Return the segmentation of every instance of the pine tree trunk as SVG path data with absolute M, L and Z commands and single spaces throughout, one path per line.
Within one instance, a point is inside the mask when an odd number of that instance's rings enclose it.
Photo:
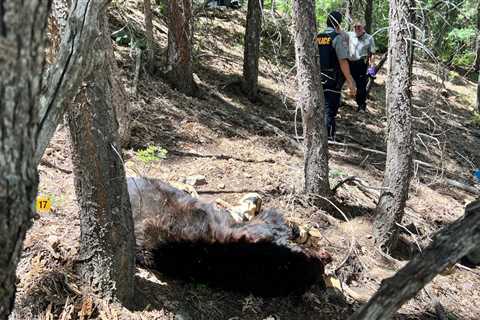
M 144 11 L 145 27 L 146 45 L 147 43 L 146 65 L 150 72 L 154 71 L 154 45 L 153 26 L 152 17 L 151 0 L 144 0 Z
M 354 12 L 354 0 L 346 0 L 345 7 L 345 20 L 347 24 L 347 25 L 349 29 L 352 25 L 354 17 L 353 10 Z
M 25 235 L 31 225 L 32 211 L 38 185 L 38 175 L 33 157 L 35 149 L 35 135 L 38 128 L 38 104 L 43 74 L 48 13 L 50 8 L 50 1 L 30 0 L 31 1 L 1 0 L 0 5 L 0 209 L 0 320 L 5 320 L 13 310 L 16 286 L 16 268 L 19 261 Z
M 248 98 L 250 100 L 254 102 L 257 98 L 258 90 L 258 65 L 259 61 L 260 39 L 262 19 L 262 5 L 261 0 L 248 0 L 248 6 L 246 22 L 246 28 L 244 40 L 243 80 L 242 87 L 244 92 Z
M 370 34 L 372 33 L 373 15 L 373 6 L 374 0 L 366 0 L 365 15 L 365 28 L 366 32 Z
M 72 155 L 74 167 L 76 195 L 81 209 L 81 243 L 80 252 L 82 260 L 80 274 L 83 281 L 104 297 L 128 305 L 133 302 L 134 284 L 134 246 L 133 223 L 117 130 L 117 125 L 112 100 L 111 68 L 109 64 L 109 52 L 111 45 L 110 35 L 104 31 L 109 29 L 105 26 L 106 19 L 100 19 L 97 27 L 98 33 L 92 49 L 93 54 L 94 71 L 85 80 L 86 84 L 74 101 L 74 107 L 70 108 L 67 115 L 72 143 Z
M 409 0 L 390 0 L 389 22 L 390 21 L 389 35 L 387 91 L 387 118 L 388 134 L 386 168 L 385 167 L 383 186 L 385 190 L 381 194 L 377 207 L 376 218 L 374 224 L 374 233 L 377 245 L 387 252 L 393 249 L 396 244 L 398 236 L 398 228 L 396 224 L 401 222 L 407 197 L 411 174 L 413 146 L 412 136 L 410 75 L 411 55 L 410 43 L 411 31 L 408 21 L 410 21 Z
M 107 52 L 107 56 L 106 65 L 111 86 L 112 92 L 112 102 L 115 114 L 115 118 L 118 123 L 118 133 L 120 144 L 123 147 L 128 146 L 130 140 L 131 132 L 130 105 L 131 105 L 129 97 L 121 80 L 120 75 L 120 71 L 117 65 L 114 53 L 112 42 L 110 38 L 110 30 L 108 26 L 108 17 L 105 15 L 103 27 L 105 29 L 101 32 L 108 37 L 105 40 L 105 44 Z
M 477 107 L 478 112 L 480 113 L 480 0 L 477 5 L 477 31 L 476 52 L 476 67 L 478 74 L 477 95 L 476 105 Z
M 328 177 L 328 160 L 327 137 L 325 122 L 325 107 L 323 91 L 321 84 L 320 64 L 318 47 L 315 41 L 316 31 L 315 8 L 313 0 L 302 1 L 300 0 L 294 0 L 293 7 L 295 26 L 295 47 L 296 57 L 298 90 L 297 103 L 298 108 L 303 111 L 303 127 L 305 140 L 304 168 L 305 178 L 305 192 L 311 194 L 327 195 L 331 192 Z
M 169 30 L 168 35 L 168 77 L 170 82 L 180 91 L 188 95 L 194 95 L 196 87 L 193 79 L 192 58 L 193 29 L 192 24 L 192 4 L 191 0 L 172 0 L 167 3 L 168 26 Z
M 480 69 L 478 72 L 477 95 L 476 104 L 477 106 L 477 112 L 479 112 L 480 114 Z M 480 50 L 477 50 L 477 54 L 479 54 L 480 52 Z M 480 43 L 480 39 L 479 38 L 477 42 Z M 480 48 L 480 45 L 478 45 L 479 46 Z

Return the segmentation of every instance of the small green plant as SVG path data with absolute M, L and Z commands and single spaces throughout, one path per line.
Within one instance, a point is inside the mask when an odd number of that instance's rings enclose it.
M 146 40 L 143 38 L 135 37 L 134 33 L 133 32 L 128 25 L 123 27 L 123 28 L 112 33 L 112 37 L 117 44 L 117 45 L 122 46 L 127 46 L 131 48 L 139 48 L 143 50 L 146 49 Z
M 346 174 L 341 171 L 336 169 L 331 169 L 329 172 L 329 177 L 332 178 L 339 178 L 345 175 Z
M 166 158 L 168 152 L 166 149 L 159 147 L 151 145 L 152 146 L 149 146 L 145 149 L 141 149 L 136 152 L 136 157 L 137 155 L 138 159 L 145 163 L 149 163 L 155 161 L 161 160 Z
M 480 127 L 480 113 L 478 112 L 474 112 L 474 113 L 471 118 L 471 123 L 476 126 L 479 127 Z

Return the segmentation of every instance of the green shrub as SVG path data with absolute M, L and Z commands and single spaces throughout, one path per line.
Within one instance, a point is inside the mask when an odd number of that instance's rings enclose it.
M 166 158 L 168 152 L 166 149 L 159 147 L 151 145 L 152 146 L 149 146 L 145 149 L 141 149 L 135 152 L 138 159 L 145 163 L 148 163 L 161 160 Z

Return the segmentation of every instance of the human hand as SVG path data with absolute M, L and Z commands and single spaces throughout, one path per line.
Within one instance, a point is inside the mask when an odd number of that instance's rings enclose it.
M 347 85 L 349 90 L 349 95 L 353 97 L 357 96 L 356 95 L 357 89 L 355 84 L 354 81 L 347 81 Z
M 369 67 L 367 71 L 367 75 L 373 78 L 377 77 L 376 76 L 376 72 L 375 67 Z

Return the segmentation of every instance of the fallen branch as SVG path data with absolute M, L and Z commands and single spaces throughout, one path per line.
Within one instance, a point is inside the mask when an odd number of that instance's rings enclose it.
M 449 179 L 445 179 L 445 183 L 450 186 L 453 187 L 469 192 L 476 195 L 480 195 L 480 190 L 477 188 L 455 180 Z
M 329 146 L 330 145 L 346 147 L 350 147 L 351 148 L 369 152 L 372 153 L 383 155 L 386 155 L 386 152 L 374 149 L 362 147 L 362 146 L 357 144 L 351 143 L 343 143 L 335 141 L 328 141 Z
M 271 159 L 255 160 L 257 159 L 245 159 L 227 155 L 221 154 L 216 155 L 212 154 L 201 154 L 193 152 L 189 152 L 174 150 L 169 150 L 169 153 L 174 155 L 188 157 L 209 158 L 211 158 L 219 160 L 230 160 L 230 159 L 243 162 L 254 163 L 275 163 L 275 160 Z
M 356 176 L 349 176 L 344 179 L 338 182 L 332 189 L 332 193 L 335 194 L 338 188 L 342 186 L 344 184 L 348 182 L 353 182 L 356 178 Z
M 480 272 L 478 272 L 474 270 L 459 263 L 457 263 L 456 266 L 457 268 L 465 270 L 470 272 L 480 277 Z
M 393 277 L 383 281 L 381 286 L 369 302 L 349 318 L 352 320 L 384 320 L 388 319 L 407 301 L 413 297 L 428 283 L 437 275 L 446 268 L 454 264 L 460 259 L 478 246 L 480 242 L 480 199 L 466 206 L 464 217 L 451 224 L 438 233 L 437 233 L 432 242 L 425 250 L 417 255 Z
M 477 188 L 458 181 L 453 179 L 445 178 L 447 179 L 443 179 L 444 183 L 452 187 L 460 189 L 471 193 L 476 195 L 480 195 L 480 190 Z M 386 152 L 374 149 L 368 148 L 363 147 L 357 144 L 349 143 L 342 143 L 334 141 L 328 141 L 329 146 L 330 145 L 348 147 L 355 149 L 386 156 Z M 420 166 L 434 170 L 441 171 L 445 170 L 432 164 L 419 160 L 414 159 L 413 163 Z M 453 173 L 449 173 L 449 175 L 454 175 Z M 354 180 L 353 178 L 349 181 Z M 345 181 L 342 183 L 349 182 Z
M 356 184 L 358 188 L 365 192 L 368 191 L 369 193 L 368 189 L 380 191 L 384 190 L 387 188 L 378 187 L 374 187 L 370 186 L 357 176 L 349 176 L 337 183 L 332 190 L 334 194 L 338 188 L 344 184 L 348 182 L 353 182 Z
M 72 170 L 65 169 L 45 159 L 41 159 L 40 162 L 40 164 L 50 168 L 53 168 L 58 170 L 62 172 L 67 174 L 71 174 L 72 172 Z
M 369 148 L 363 147 L 360 145 L 352 143 L 344 143 L 333 141 L 328 141 L 329 146 L 330 145 L 348 147 L 364 151 L 377 154 L 386 156 L 387 153 L 383 151 Z M 414 159 L 413 162 L 416 164 L 429 168 L 439 170 L 443 170 L 440 168 L 435 166 L 435 165 L 418 160 Z
M 239 189 L 237 190 L 197 190 L 197 193 L 200 194 L 219 194 L 223 193 L 228 194 L 233 194 L 252 193 L 266 194 L 265 190 L 257 190 L 243 189 Z

